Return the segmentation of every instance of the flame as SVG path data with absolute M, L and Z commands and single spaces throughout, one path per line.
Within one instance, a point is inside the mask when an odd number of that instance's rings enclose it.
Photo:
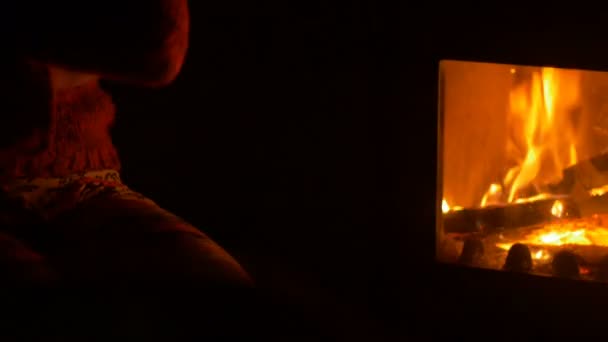
M 508 170 L 503 180 L 506 198 L 502 202 L 512 203 L 527 199 L 520 194 L 522 189 L 559 181 L 562 177 L 562 170 L 576 163 L 578 159 L 574 127 L 569 121 L 568 111 L 579 102 L 580 95 L 579 82 L 579 73 L 572 71 L 545 67 L 532 73 L 530 82 L 519 85 L 510 92 L 510 100 L 509 117 L 511 121 L 511 127 L 515 130 L 513 139 L 509 142 L 510 146 L 520 146 L 509 151 L 509 156 L 516 161 L 516 165 Z M 494 183 L 483 197 L 481 203 L 482 208 L 488 204 L 488 198 L 497 191 Z M 509 73 L 515 74 L 517 70 L 512 68 Z
M 444 198 L 442 201 L 442 212 L 445 214 L 449 212 L 450 211 L 450 207 L 448 203 Z
M 579 229 L 581 230 L 558 232 L 554 231 L 538 235 L 535 240 L 541 244 L 548 245 L 555 245 L 560 246 L 566 244 L 591 245 L 591 241 L 586 237 L 586 231 L 583 229 Z
M 537 260 L 546 260 L 550 258 L 550 254 L 546 251 L 542 249 L 540 249 L 535 253 L 533 254 L 533 258 Z
M 541 261 L 546 261 L 550 259 L 552 255 L 546 250 L 541 248 L 541 249 L 536 250 L 536 252 L 532 253 L 532 257 L 534 260 Z M 510 245 L 511 244 L 500 247 L 506 250 L 507 250 L 512 246 Z
M 552 208 L 551 209 L 551 214 L 554 216 L 558 218 L 561 218 L 564 212 L 564 205 L 560 200 L 556 200 L 553 204 Z
M 489 189 L 484 195 L 481 202 L 481 207 L 485 207 L 489 204 L 494 204 L 499 201 L 502 194 L 502 186 L 498 184 L 494 183 L 492 184 L 491 184 Z
M 463 207 L 459 206 L 455 206 L 451 207 L 448 203 L 446 199 L 442 199 L 442 210 L 443 214 L 445 214 L 451 211 L 458 211 L 464 209 Z
M 608 192 L 608 185 L 605 185 L 603 186 L 589 190 L 589 194 L 592 196 L 601 196 Z
M 573 165 L 577 163 L 578 159 L 576 149 L 574 144 L 572 144 L 571 143 L 569 153 L 570 151 L 570 158 L 569 165 Z
M 542 193 L 540 194 L 528 197 L 523 198 L 519 198 L 514 201 L 516 203 L 528 203 L 545 199 L 548 199 L 555 196 L 546 193 Z

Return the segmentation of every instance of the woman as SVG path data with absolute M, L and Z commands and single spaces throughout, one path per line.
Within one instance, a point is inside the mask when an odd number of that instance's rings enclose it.
M 19 89 L 28 95 L 22 102 L 18 95 L 12 94 L 13 111 L 7 113 L 0 152 L 0 183 L 1 187 L 0 222 L 4 228 L 0 241 L 12 249 L 4 248 L 5 274 L 14 269 L 13 278 L 32 283 L 89 284 L 145 289 L 166 285 L 175 288 L 193 288 L 207 300 L 217 296 L 209 289 L 246 288 L 252 285 L 249 276 L 231 256 L 199 230 L 158 206 L 152 201 L 128 188 L 119 178 L 120 162 L 108 132 L 114 118 L 114 106 L 110 96 L 98 84 L 103 79 L 156 88 L 171 83 L 180 71 L 188 47 L 189 14 L 186 0 L 154 0 L 136 1 L 112 0 L 100 3 L 104 7 L 87 11 L 83 6 L 91 6 L 86 2 L 51 1 L 31 14 L 23 8 L 13 10 L 18 23 L 15 48 L 18 53 Z M 72 13 L 88 13 L 73 17 Z

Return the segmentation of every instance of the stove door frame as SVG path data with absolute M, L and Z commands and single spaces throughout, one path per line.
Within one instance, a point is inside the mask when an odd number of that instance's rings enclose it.
M 405 126 L 413 120 L 423 135 L 434 130 L 438 135 L 420 142 L 408 137 L 395 138 L 400 142 L 394 153 L 428 159 L 429 153 L 436 153 L 437 159 L 417 171 L 410 171 L 408 162 L 400 164 L 400 182 L 409 184 L 408 191 L 399 192 L 400 203 L 409 203 L 408 208 L 397 210 L 396 223 L 408 228 L 403 240 L 431 241 L 430 231 L 437 249 L 437 231 L 428 229 L 432 223 L 438 229 L 441 212 L 441 146 L 439 137 L 442 129 L 442 119 L 438 116 L 439 82 L 439 61 L 443 59 L 608 71 L 608 36 L 602 37 L 607 30 L 593 20 L 584 21 L 575 29 L 557 20 L 541 20 L 537 17 L 499 18 L 481 19 L 461 16 L 453 17 L 434 15 L 423 35 L 412 34 L 413 27 L 408 25 L 403 32 L 409 39 L 397 48 L 404 60 L 400 76 L 400 89 L 407 93 L 413 82 L 417 85 L 412 97 L 401 106 L 396 106 L 393 114 L 413 112 L 412 116 L 393 120 L 392 124 Z M 411 299 L 409 308 L 417 312 L 419 321 L 434 324 L 439 335 L 452 336 L 495 338 L 508 335 L 524 339 L 538 335 L 562 337 L 568 335 L 579 337 L 590 334 L 604 334 L 605 312 L 608 308 L 608 284 L 468 268 L 439 263 L 432 257 L 422 243 L 412 247 L 411 243 L 406 244 L 411 247 L 404 255 L 406 267 L 419 270 L 422 279 L 416 283 L 414 295 L 405 296 Z M 428 196 L 430 183 L 434 181 L 435 188 L 433 199 Z M 416 184 L 411 184 L 411 176 L 421 178 Z M 513 30 L 515 21 L 520 29 Z M 429 277 L 428 266 L 434 271 Z M 416 204 L 412 197 L 420 198 Z M 435 213 L 432 217 L 422 213 Z M 428 265 L 420 260 L 429 260 Z M 415 150 L 412 145 L 424 151 Z

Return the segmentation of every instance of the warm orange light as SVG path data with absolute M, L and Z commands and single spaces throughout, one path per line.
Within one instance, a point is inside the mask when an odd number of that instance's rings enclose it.
M 498 184 L 494 183 L 493 182 L 488 190 L 484 195 L 481 202 L 480 207 L 484 207 L 490 204 L 495 204 L 498 202 L 500 202 L 500 198 L 502 194 L 502 186 Z
M 442 211 L 444 214 L 449 212 L 450 211 L 450 207 L 448 203 L 444 198 L 442 201 Z
M 588 193 L 592 196 L 601 196 L 608 192 L 608 185 L 604 185 L 604 186 L 596 188 L 591 189 Z
M 451 211 L 458 211 L 464 209 L 463 207 L 459 206 L 452 206 L 452 208 L 444 198 L 442 201 L 442 210 L 443 214 L 445 214 Z
M 544 227 L 534 231 L 516 241 L 500 243 L 496 245 L 502 249 L 508 250 L 515 242 L 536 246 L 553 246 L 576 245 L 591 245 L 608 247 L 608 228 L 589 223 L 585 224 L 574 221 L 572 222 L 560 222 L 548 224 Z
M 564 212 L 564 205 L 560 200 L 556 200 L 553 204 L 552 208 L 551 209 L 551 214 L 554 216 L 558 218 L 561 218 Z
M 520 196 L 521 190 L 531 186 L 535 187 L 560 180 L 564 169 L 576 163 L 578 159 L 574 129 L 568 120 L 567 112 L 570 108 L 578 103 L 580 97 L 579 80 L 578 72 L 545 67 L 533 72 L 530 82 L 521 84 L 514 88 L 510 93 L 509 119 L 513 138 L 508 144 L 518 147 L 509 150 L 509 157 L 519 162 L 506 172 L 503 181 L 507 203 L 537 200 L 544 198 L 542 193 L 533 199 Z M 489 200 L 498 190 L 496 184 L 492 184 L 482 199 L 481 204 L 482 208 L 489 204 Z M 516 71 L 512 68 L 511 73 Z

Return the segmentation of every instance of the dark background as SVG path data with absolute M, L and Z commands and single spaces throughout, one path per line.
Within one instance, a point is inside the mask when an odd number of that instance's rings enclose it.
M 263 287 L 299 312 L 309 330 L 336 339 L 369 341 L 396 338 L 401 331 L 403 286 L 402 228 L 397 220 L 398 166 L 407 155 L 395 155 L 398 134 L 404 133 L 392 120 L 401 108 L 394 107 L 402 66 L 397 54 L 392 53 L 396 27 L 381 6 L 358 0 L 345 5 L 309 3 L 299 8 L 240 4 L 215 4 L 191 1 L 192 21 L 191 46 L 183 72 L 171 87 L 152 91 L 109 85 L 119 109 L 113 134 L 123 162 L 123 176 L 127 184 L 198 226 L 232 253 Z M 433 207 L 417 214 L 432 216 Z M 422 241 L 430 255 L 432 242 Z M 424 155 L 432 166 L 434 154 Z M 433 144 L 433 131 L 425 133 Z M 434 200 L 432 184 L 427 195 Z

